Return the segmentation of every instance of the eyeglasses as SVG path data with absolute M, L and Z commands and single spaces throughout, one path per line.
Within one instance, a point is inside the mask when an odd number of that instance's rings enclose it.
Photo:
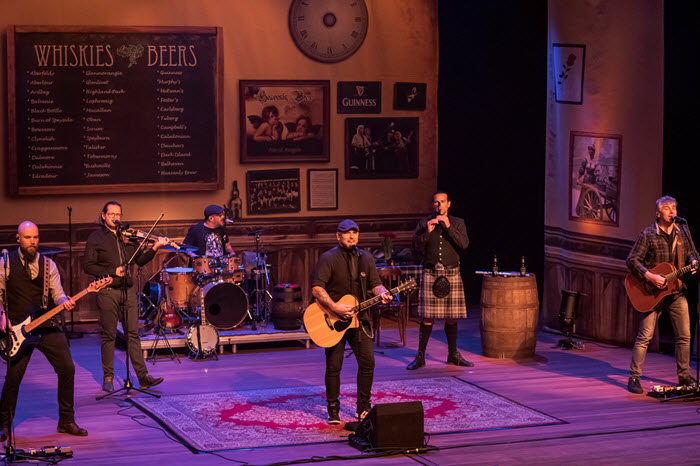
M 108 217 L 120 217 L 123 215 L 120 213 L 106 213 L 105 216 Z

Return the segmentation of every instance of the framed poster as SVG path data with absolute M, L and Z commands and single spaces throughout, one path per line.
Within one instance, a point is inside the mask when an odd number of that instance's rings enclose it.
M 559 103 L 579 104 L 583 104 L 583 92 L 585 57 L 585 45 L 567 44 L 553 43 L 553 64 L 555 76 L 555 101 Z
M 396 178 L 416 178 L 418 174 L 418 148 L 419 118 L 396 118 L 367 117 L 363 118 L 347 118 L 345 126 L 345 179 Z
M 620 210 L 618 195 L 620 191 L 620 181 L 622 149 L 622 135 L 614 135 L 571 131 L 570 139 L 570 167 L 569 176 L 570 182 L 569 197 L 570 219 L 600 223 L 612 226 L 618 226 Z
M 426 95 L 427 87 L 426 83 L 396 82 L 394 86 L 394 110 L 425 110 L 426 106 Z
M 308 210 L 338 210 L 338 169 L 308 169 L 307 174 Z
M 329 138 L 330 81 L 296 81 L 242 80 L 239 82 L 240 104 L 240 140 L 241 148 L 240 163 L 281 162 L 326 162 L 330 161 Z
M 300 211 L 300 180 L 299 169 L 282 169 L 278 170 L 265 170 L 247 171 L 246 176 L 247 206 L 248 215 L 296 212 Z

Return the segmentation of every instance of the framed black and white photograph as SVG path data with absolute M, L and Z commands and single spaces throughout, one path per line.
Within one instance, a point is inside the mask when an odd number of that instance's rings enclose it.
M 556 103 L 583 104 L 583 90 L 585 63 L 585 45 L 553 43 L 553 65 L 555 74 L 554 78 L 555 96 Z
M 328 162 L 330 158 L 329 141 L 330 81 L 256 80 L 240 80 L 239 85 L 240 107 L 240 142 L 241 146 L 240 163 L 281 162 Z
M 600 223 L 612 226 L 618 226 L 620 211 L 619 199 L 622 149 L 622 135 L 615 135 L 572 131 L 570 137 L 570 187 L 569 191 L 570 219 Z
M 418 151 L 419 119 L 412 117 L 396 118 L 367 117 L 363 118 L 347 118 L 345 126 L 345 179 L 398 178 L 416 178 L 418 174 Z
M 338 210 L 338 169 L 307 169 L 307 178 L 308 210 Z
M 427 87 L 426 83 L 396 82 L 394 88 L 394 110 L 425 110 L 426 106 L 426 95 Z
M 279 170 L 263 170 L 247 171 L 246 176 L 247 208 L 249 215 L 296 212 L 300 211 L 300 169 L 281 169 Z

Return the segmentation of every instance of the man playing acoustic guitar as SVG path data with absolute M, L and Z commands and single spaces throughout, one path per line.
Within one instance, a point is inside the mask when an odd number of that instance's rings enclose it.
M 676 220 L 677 202 L 673 197 L 665 196 L 656 201 L 656 222 L 640 232 L 626 262 L 633 275 L 660 289 L 670 286 L 666 277 L 652 270 L 663 263 L 670 263 L 677 269 L 691 263 L 693 274 L 697 267 L 698 254 L 693 245 L 688 226 L 678 225 Z M 653 336 L 658 317 L 663 310 L 667 310 L 672 321 L 675 338 L 675 353 L 679 385 L 689 385 L 693 383 L 689 370 L 690 344 L 690 329 L 688 305 L 684 292 L 685 286 L 681 285 L 678 292 L 672 293 L 662 299 L 656 307 L 642 315 L 632 354 L 628 384 L 628 391 L 638 394 L 644 393 L 640 382 L 643 364 L 649 343 Z
M 366 299 L 369 289 L 376 296 L 381 296 L 384 303 L 390 302 L 392 298 L 382 284 L 377 272 L 374 259 L 371 255 L 357 248 L 359 237 L 359 228 L 354 221 L 348 219 L 339 223 L 336 234 L 338 246 L 322 254 L 314 270 L 311 284 L 313 297 L 326 310 L 345 320 L 355 318 L 359 318 L 359 326 L 347 329 L 338 343 L 325 349 L 326 361 L 325 382 L 329 424 L 340 424 L 340 401 L 340 378 L 346 341 L 350 344 L 358 363 L 357 388 L 357 417 L 362 420 L 370 408 L 370 401 L 375 363 L 370 318 L 365 310 L 356 316 L 351 305 L 337 302 L 346 295 L 352 295 L 360 301 Z
M 73 300 L 65 295 L 61 285 L 59 271 L 52 260 L 38 253 L 39 233 L 37 226 L 33 222 L 25 221 L 19 225 L 16 238 L 19 244 L 18 250 L 10 251 L 7 264 L 4 258 L 0 260 L 0 291 L 6 294 L 8 306 L 7 313 L 0 303 L 0 330 L 11 329 L 11 322 L 18 324 L 25 320 L 35 308 L 42 306 L 47 307 L 49 301 L 53 301 L 57 304 L 65 304 L 65 309 L 72 309 L 75 304 Z M 80 436 L 87 436 L 88 432 L 76 425 L 74 415 L 74 379 L 75 369 L 67 340 L 64 334 L 54 322 L 49 320 L 37 328 L 36 333 L 39 337 L 36 348 L 44 354 L 58 376 L 58 399 L 59 415 L 57 432 Z M 22 353 L 18 359 L 9 362 L 0 400 L 0 442 L 7 440 L 9 426 L 13 421 L 20 385 L 33 351 L 30 349 Z

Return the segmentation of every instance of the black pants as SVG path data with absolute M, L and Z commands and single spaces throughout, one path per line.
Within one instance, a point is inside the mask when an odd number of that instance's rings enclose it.
M 75 368 L 66 337 L 57 327 L 36 330 L 41 336 L 36 348 L 44 354 L 58 376 L 58 391 L 59 423 L 64 424 L 74 422 L 74 384 Z M 22 381 L 34 349 L 30 347 L 16 360 L 9 363 L 0 401 L 0 426 L 5 426 L 10 424 L 14 418 L 20 385 Z
M 104 288 L 97 295 L 97 302 L 99 309 L 99 319 L 101 327 L 101 355 L 104 377 L 114 377 L 114 371 L 113 363 L 118 322 L 121 322 L 127 341 L 127 349 L 131 363 L 139 381 L 143 381 L 148 374 L 147 368 L 144 361 L 138 330 L 138 313 L 135 293 L 131 288 L 127 289 L 127 301 L 121 306 L 123 299 L 123 289 Z M 128 330 L 126 323 L 125 316 L 128 316 Z
M 325 380 L 327 401 L 329 406 L 339 406 L 340 374 L 344 358 L 344 352 L 347 341 L 352 349 L 356 358 L 358 366 L 357 381 L 357 412 L 361 413 L 370 407 L 371 390 L 375 364 L 373 346 L 373 340 L 365 332 L 372 334 L 369 325 L 365 323 L 365 329 L 360 328 L 348 329 L 339 343 L 331 347 L 325 349 L 326 359 L 326 367 Z

